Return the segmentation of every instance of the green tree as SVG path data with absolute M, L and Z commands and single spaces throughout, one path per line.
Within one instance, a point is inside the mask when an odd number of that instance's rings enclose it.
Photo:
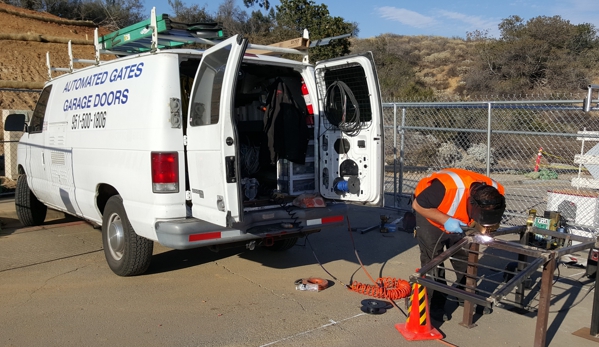
M 590 76 L 599 59 L 599 41 L 595 27 L 587 23 L 575 25 L 559 16 L 548 17 L 544 16 L 535 17 L 525 22 L 520 16 L 512 16 L 499 23 L 501 37 L 497 39 L 489 37 L 487 32 L 476 31 L 468 34 L 468 40 L 474 43 L 474 65 L 465 78 L 466 90 L 471 93 L 499 93 L 508 94 L 562 92 L 575 92 L 588 85 Z
M 243 0 L 245 6 L 249 8 L 250 7 L 254 5 L 257 5 L 266 9 L 267 11 L 270 7 L 270 4 L 268 0 Z
M 318 5 L 314 2 L 309 0 L 281 0 L 280 5 L 276 6 L 276 17 L 277 25 L 275 29 L 282 40 L 290 39 L 302 35 L 304 29 L 308 29 L 311 41 L 346 34 L 358 34 L 358 29 L 357 24 L 344 21 L 342 17 L 334 17 L 330 15 L 328 8 L 325 4 Z M 310 57 L 311 61 L 315 61 L 337 57 L 345 55 L 350 52 L 350 42 L 346 37 L 345 39 L 335 40 L 325 46 L 315 47 L 310 50 Z
M 193 23 L 208 22 L 215 20 L 208 12 L 205 6 L 203 7 L 199 6 L 198 4 L 186 5 L 180 0 L 168 0 L 168 3 L 172 10 L 174 14 L 173 19 L 179 22 L 191 24 Z

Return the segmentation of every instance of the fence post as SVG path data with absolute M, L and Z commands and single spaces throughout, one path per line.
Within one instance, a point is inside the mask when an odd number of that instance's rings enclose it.
M 492 116 L 492 104 L 490 101 L 488 104 L 488 115 L 487 136 L 487 159 L 486 174 L 489 178 L 490 176 L 490 170 L 491 150 L 491 130 L 492 124 L 491 125 Z
M 399 161 L 400 165 L 399 170 L 400 170 L 399 191 L 400 197 L 403 193 L 403 178 L 404 174 L 403 170 L 404 164 L 404 150 L 405 132 L 404 128 L 405 126 L 406 110 L 405 106 L 403 109 L 402 107 L 402 116 L 400 132 L 401 136 L 400 143 L 400 157 Z
M 394 207 L 397 208 L 397 202 L 398 198 L 397 191 L 397 104 L 394 103 L 393 108 L 393 113 L 394 117 L 393 120 L 393 127 L 394 131 L 393 132 L 394 136 L 393 137 L 394 143 L 393 147 L 394 163 L 394 198 L 393 196 L 394 202 Z

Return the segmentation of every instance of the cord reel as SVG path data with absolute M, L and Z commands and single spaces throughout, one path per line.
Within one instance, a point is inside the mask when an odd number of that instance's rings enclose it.
M 361 310 L 365 313 L 372 314 L 382 314 L 386 312 L 388 308 L 389 309 L 393 307 L 389 302 L 380 300 L 372 299 L 364 299 L 366 300 L 362 300 L 361 305 L 362 304 Z
M 354 176 L 350 176 L 347 181 L 342 177 L 338 177 L 334 180 L 333 184 L 333 188 L 336 194 L 340 195 L 344 195 L 348 193 L 356 195 L 359 195 L 360 191 L 360 180 Z

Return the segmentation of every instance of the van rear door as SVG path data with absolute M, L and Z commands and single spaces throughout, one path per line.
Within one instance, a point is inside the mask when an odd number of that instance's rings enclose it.
M 379 84 L 371 52 L 366 54 L 333 59 L 317 63 L 315 69 L 321 119 L 318 142 L 320 192 L 323 197 L 374 206 L 382 206 L 384 195 L 384 156 L 382 107 Z
M 207 221 L 223 227 L 228 227 L 242 219 L 241 192 L 238 183 L 240 179 L 239 169 L 238 141 L 233 112 L 234 92 L 241 61 L 247 45 L 247 41 L 236 35 L 209 49 L 204 53 L 196 74 L 190 97 L 187 125 L 187 143 L 186 152 L 188 163 L 189 185 L 191 193 L 193 217 Z

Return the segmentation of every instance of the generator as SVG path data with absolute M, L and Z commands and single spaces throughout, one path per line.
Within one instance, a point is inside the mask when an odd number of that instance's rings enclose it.
M 527 223 L 527 226 L 534 226 L 535 228 L 555 231 L 562 232 L 566 232 L 565 225 L 565 221 L 559 211 L 544 211 L 543 217 L 536 216 L 536 210 L 533 209 L 529 211 L 529 215 Z M 528 238 L 527 244 L 538 248 L 549 249 L 554 249 L 564 246 L 564 240 L 559 238 L 549 236 L 537 233 L 531 233 Z

